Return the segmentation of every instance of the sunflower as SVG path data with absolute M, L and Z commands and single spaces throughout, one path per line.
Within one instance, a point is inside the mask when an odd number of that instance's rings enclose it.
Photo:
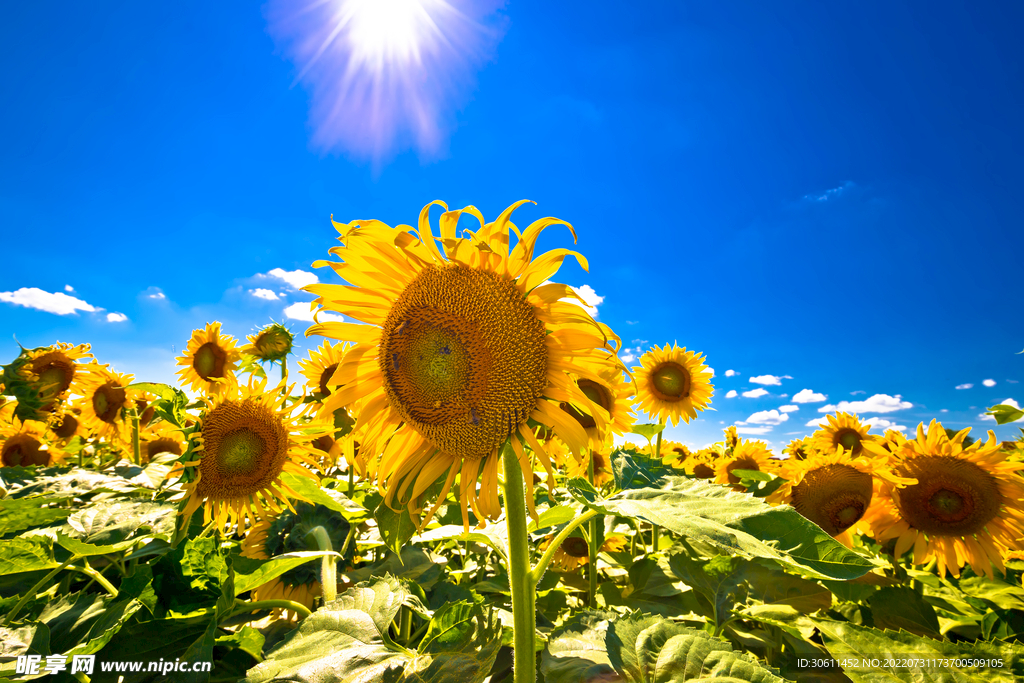
M 251 379 L 247 386 L 233 386 L 231 390 L 208 399 L 192 437 L 196 444 L 191 453 L 199 458 L 182 464 L 194 468 L 194 477 L 185 486 L 187 501 L 182 513 L 187 521 L 201 505 L 205 509 L 204 521 L 215 520 L 220 529 L 228 522 L 266 517 L 266 509 L 279 513 L 283 506 L 292 507 L 285 496 L 300 497 L 282 481 L 282 475 L 287 472 L 319 481 L 315 473 L 304 465 L 314 466 L 312 441 L 328 430 L 315 423 L 298 423 L 310 404 L 297 410 L 283 407 L 283 403 L 290 391 L 264 390 L 266 381 Z
M 882 481 L 897 486 L 904 486 L 916 481 L 895 476 L 891 473 L 889 458 L 855 458 L 843 446 L 839 446 L 830 454 L 813 452 L 804 459 L 794 457 L 780 462 L 775 473 L 786 481 L 766 499 L 770 504 L 790 504 L 802 515 L 848 547 L 852 547 L 853 532 L 870 505 L 875 490 Z
M 758 441 L 742 440 L 732 451 L 729 455 L 718 458 L 715 464 L 715 483 L 732 485 L 735 490 L 742 491 L 747 490 L 741 484 L 741 479 L 733 474 L 733 470 L 739 469 L 766 472 L 770 471 L 777 461 L 771 460 L 771 453 L 764 442 Z
M 4 390 L 19 399 L 19 418 L 45 420 L 43 413 L 53 413 L 67 397 L 83 364 L 77 361 L 91 357 L 89 344 L 75 345 L 57 342 L 51 346 L 22 350 L 21 354 L 9 365 L 4 368 L 7 386 Z
M 635 417 L 631 411 L 632 403 L 629 399 L 633 393 L 633 384 L 626 377 L 620 368 L 599 362 L 594 368 L 594 373 L 601 378 L 600 382 L 586 378 L 578 378 L 575 383 L 588 400 L 581 411 L 578 407 L 565 402 L 561 403 L 560 407 L 580 424 L 588 435 L 591 447 L 598 449 L 604 448 L 609 433 L 620 435 L 629 430 L 635 421 Z M 603 326 L 608 336 L 613 336 L 609 328 Z
M 810 438 L 792 440 L 785 448 L 783 452 L 789 455 L 790 459 L 795 460 L 805 460 L 815 452 L 810 445 Z
M 535 517 L 530 457 L 525 446 L 532 449 L 551 478 L 551 461 L 533 431 L 538 424 L 551 429 L 578 457 L 589 441 L 582 425 L 559 408 L 562 403 L 584 407 L 591 403 L 577 382 L 582 379 L 605 383 L 603 368 L 617 366 L 612 337 L 578 305 L 560 300 L 575 296 L 569 286 L 547 282 L 568 255 L 587 267 L 583 256 L 561 248 L 533 259 L 535 240 L 546 227 L 563 221 L 544 217 L 520 232 L 510 221 L 511 212 L 526 201 L 516 202 L 490 224 L 474 206 L 451 212 L 438 200 L 420 211 L 417 236 L 409 226 L 390 227 L 374 220 L 336 224 L 343 246 L 331 249 L 343 262 L 315 262 L 314 267 L 330 265 L 348 285 L 314 284 L 303 289 L 317 295 L 316 304 L 368 324 L 331 321 L 313 325 L 306 333 L 356 342 L 334 373 L 340 386 L 324 403 L 328 411 L 363 401 L 354 430 L 367 454 L 381 454 L 375 475 L 389 507 L 406 505 L 412 514 L 420 515 L 423 495 L 435 482 L 443 481 L 439 497 L 422 521 L 429 519 L 459 477 L 458 496 L 465 526 L 469 525 L 468 508 L 479 517 L 496 518 L 500 511 L 497 488 L 501 446 L 509 441 L 526 473 L 528 510 Z M 462 213 L 476 217 L 481 229 L 457 237 L 455 228 Z M 440 219 L 440 239 L 434 238 L 428 212 L 434 203 L 447 209 Z M 510 231 L 522 236 L 510 250 Z
M 62 443 L 67 443 L 77 435 L 85 431 L 81 426 L 79 415 L 82 409 L 68 407 L 61 411 L 53 413 L 48 421 L 48 425 L 55 437 Z
M 264 327 L 254 334 L 246 336 L 249 344 L 241 348 L 241 352 L 253 356 L 261 361 L 280 361 L 284 359 L 292 352 L 294 337 L 288 329 L 279 323 L 273 323 Z
M 662 349 L 655 347 L 639 358 L 640 365 L 632 368 L 637 384 L 637 400 L 638 408 L 645 411 L 655 419 L 676 425 L 680 419 L 687 423 L 692 419 L 696 419 L 696 410 L 704 411 L 711 402 L 713 386 L 710 382 L 713 373 L 703 362 L 705 356 L 673 345 L 667 345 Z
M 831 453 L 839 446 L 850 452 L 853 458 L 864 455 L 868 452 L 876 453 L 883 440 L 879 437 L 867 433 L 871 425 L 861 423 L 856 415 L 838 411 L 835 415 L 827 415 L 827 425 L 812 434 L 810 444 L 823 453 Z M 868 446 L 866 451 L 865 444 Z
M 63 463 L 64 453 L 52 444 L 53 439 L 44 422 L 29 420 L 23 421 L 12 415 L 10 421 L 0 422 L 0 462 L 4 467 L 27 466 L 47 466 Z
M 294 506 L 294 511 L 285 509 L 278 513 L 270 512 L 265 519 L 261 519 L 248 530 L 241 544 L 240 553 L 242 557 L 260 560 L 267 560 L 282 554 L 320 549 L 312 533 L 317 526 L 322 527 L 330 540 L 334 551 L 339 552 L 344 548 L 351 524 L 340 514 L 322 505 L 298 501 Z M 253 590 L 253 600 L 287 599 L 312 609 L 323 591 L 319 579 L 320 562 L 308 562 L 292 569 Z M 346 551 L 346 558 L 351 559 L 354 550 L 351 546 Z
M 576 477 L 589 480 L 590 459 L 594 460 L 594 475 L 592 483 L 598 487 L 613 480 L 614 476 L 612 470 L 610 459 L 610 455 L 614 447 L 613 440 L 609 439 L 604 448 L 600 449 L 594 448 L 586 449 L 579 460 L 572 458 L 567 458 L 567 473 L 569 477 Z
M 569 573 L 589 564 L 589 547 L 587 542 L 582 536 L 569 536 L 561 544 L 552 557 L 549 568 L 556 572 Z M 628 543 L 626 537 L 620 533 L 606 537 L 598 552 L 619 552 L 625 549 Z M 540 542 L 538 549 L 542 552 L 548 548 L 554 539 L 553 533 Z
M 166 422 L 160 421 L 140 432 L 140 452 L 143 462 L 148 462 L 156 455 L 162 453 L 171 453 L 179 457 L 187 451 L 187 439 L 181 430 Z
M 79 422 L 82 428 L 92 430 L 97 436 L 124 441 L 128 438 L 123 413 L 124 409 L 130 407 L 135 396 L 134 390 L 128 388 L 135 378 L 129 374 L 116 373 L 94 362 L 87 365 L 80 371 L 80 383 L 78 391 L 82 396 L 74 406 L 80 410 Z
M 713 479 L 716 475 L 716 463 L 722 457 L 718 453 L 711 449 L 701 449 L 684 461 L 684 469 L 687 474 L 693 477 L 701 479 Z
M 228 392 L 238 384 L 234 373 L 241 354 L 235 347 L 236 342 L 233 337 L 221 334 L 219 321 L 207 324 L 205 329 L 195 329 L 183 355 L 177 358 L 177 364 L 185 367 L 177 371 L 182 385 L 189 385 L 192 391 L 214 393 Z
M 926 433 L 922 422 L 918 427 L 916 439 L 907 441 L 897 450 L 893 471 L 898 476 L 917 479 L 917 483 L 903 488 L 885 485 L 865 516 L 880 543 L 896 538 L 895 558 L 913 548 L 913 562 L 920 565 L 935 556 L 940 576 L 948 571 L 957 577 L 964 563 L 970 564 L 975 573 L 993 577 L 992 564 L 1004 571 L 1002 556 L 1007 550 L 1024 550 L 1024 478 L 1019 476 L 1024 464 L 1009 462 L 991 430 L 987 443 L 976 442 L 964 449 L 963 442 L 969 427 L 950 438 L 933 419 Z
M 661 458 L 663 463 L 668 466 L 678 469 L 684 469 L 686 461 L 692 454 L 688 447 L 678 442 L 665 440 L 661 444 Z
M 724 444 L 726 449 L 733 449 L 738 445 L 740 440 L 738 434 L 736 426 L 729 426 L 724 431 L 725 438 L 724 439 Z
M 309 351 L 309 360 L 299 360 L 300 371 L 302 375 L 306 377 L 306 385 L 314 394 L 318 394 L 322 401 L 332 393 L 332 387 L 337 386 L 335 383 L 329 384 L 346 353 L 353 346 L 346 342 L 332 343 L 325 340 L 320 347 Z

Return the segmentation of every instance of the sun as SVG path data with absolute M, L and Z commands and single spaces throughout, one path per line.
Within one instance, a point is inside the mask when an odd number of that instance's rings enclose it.
M 383 62 L 404 63 L 418 61 L 422 42 L 435 39 L 438 29 L 426 5 L 447 6 L 444 2 L 424 2 L 420 0 L 348 0 L 339 4 L 339 25 L 348 27 L 347 38 L 351 46 L 354 61 L 379 67 Z

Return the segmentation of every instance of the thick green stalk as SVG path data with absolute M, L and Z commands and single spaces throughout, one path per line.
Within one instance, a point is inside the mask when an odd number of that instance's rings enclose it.
M 659 541 L 659 528 L 656 524 L 652 524 L 652 544 L 651 551 L 652 553 L 657 552 Z M 656 439 L 655 452 L 655 458 L 659 460 L 661 459 L 662 432 L 658 431 Z
M 337 577 L 336 564 L 337 556 L 333 553 L 324 556 L 322 561 L 321 582 L 322 594 L 325 605 L 335 600 L 337 596 Z M 309 532 L 315 538 L 320 551 L 333 551 L 332 543 L 325 529 L 321 526 L 317 526 Z
M 131 412 L 132 438 L 132 445 L 135 464 L 141 466 L 142 462 L 141 459 L 140 438 L 139 434 L 140 426 L 140 422 L 138 410 L 133 408 Z
M 38 593 L 43 586 L 47 585 L 50 580 L 74 561 L 82 557 L 74 554 L 58 567 L 54 569 L 46 575 L 32 587 L 25 594 L 11 610 L 3 622 L 4 626 L 10 624 L 27 602 Z
M 514 683 L 536 683 L 536 670 L 535 631 L 536 627 L 535 598 L 536 583 L 531 569 L 524 482 L 523 473 L 511 443 L 507 441 L 503 447 L 505 513 L 509 540 L 509 573 L 513 615 Z
M 597 589 L 597 557 L 599 548 L 598 529 L 598 525 L 602 520 L 596 517 L 589 522 L 588 553 L 588 606 L 592 609 L 596 609 L 596 602 L 595 598 Z M 593 486 L 595 475 L 595 469 L 593 452 L 591 452 L 589 459 L 588 472 L 589 481 Z
M 288 376 L 287 365 L 287 357 L 281 359 L 281 381 L 282 385 L 286 384 Z
M 601 514 L 593 510 L 589 510 L 568 523 L 554 538 L 531 572 L 533 584 L 536 585 L 543 576 L 554 555 L 565 540 L 576 528 Z

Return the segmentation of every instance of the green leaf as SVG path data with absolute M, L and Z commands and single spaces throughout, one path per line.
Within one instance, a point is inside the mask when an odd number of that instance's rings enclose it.
M 176 505 L 170 503 L 124 500 L 104 501 L 96 503 L 68 517 L 69 534 L 89 543 L 99 545 L 112 544 L 146 535 L 160 537 L 168 540 L 173 536 L 178 509 Z
M 1024 610 L 1024 588 L 1006 582 L 997 578 L 990 578 L 983 576 L 974 576 L 960 579 L 959 586 L 964 593 L 972 597 L 988 601 L 1002 609 Z
M 32 536 L 30 537 L 17 537 L 5 540 L 0 545 L 0 576 L 9 574 L 53 568 L 61 565 L 54 560 L 52 540 L 49 536 Z
M 478 603 L 459 602 L 447 604 L 433 616 L 419 647 L 419 654 L 410 665 L 405 680 L 427 683 L 444 683 L 448 681 L 456 681 L 468 683 L 482 683 L 490 672 L 502 643 L 502 625 L 495 611 Z
M 667 477 L 665 486 L 659 489 L 647 488 L 623 491 L 603 500 L 596 492 L 581 496 L 570 487 L 576 498 L 588 506 L 606 513 L 641 519 L 680 534 L 698 544 L 715 548 L 720 552 L 747 557 L 764 557 L 796 568 L 803 574 L 816 578 L 851 579 L 862 575 L 879 563 L 848 549 L 789 506 L 771 506 L 746 494 L 734 492 L 729 488 L 683 477 Z
M 505 525 L 501 524 L 489 524 L 483 530 L 475 529 L 467 533 L 462 525 L 444 525 L 424 532 L 413 537 L 414 542 L 431 543 L 443 540 L 450 540 L 469 541 L 484 544 L 495 550 L 503 559 L 507 557 L 507 541 Z
M 378 529 L 386 547 L 399 554 L 403 546 L 415 535 L 417 528 L 407 508 L 403 507 L 401 511 L 395 511 L 382 501 L 373 512 L 378 525 Z
M 940 627 L 934 608 L 924 600 L 924 598 L 911 588 L 904 586 L 893 586 L 880 589 L 868 599 L 875 626 L 880 629 L 903 630 L 922 636 L 941 638 Z
M 195 664 L 213 661 L 213 648 L 216 641 L 218 626 L 217 618 L 213 618 L 209 622 L 203 634 L 192 643 L 181 656 L 181 660 Z M 205 683 L 210 680 L 211 671 L 191 671 L 192 667 L 185 667 L 188 672 L 175 672 L 174 680 L 186 683 Z
M 109 545 L 99 545 L 85 542 L 69 536 L 57 530 L 57 544 L 73 553 L 84 557 L 102 555 L 113 553 L 119 553 L 132 547 L 141 541 L 138 539 L 132 539 Z
M 908 680 L 923 683 L 950 683 L 1009 682 L 1024 679 L 1024 649 L 1019 645 L 997 641 L 951 642 L 921 637 L 905 632 L 883 631 L 846 622 L 813 619 L 829 652 L 837 660 L 855 660 L 860 664 L 866 659 L 878 659 L 882 665 L 885 659 L 960 659 L 968 661 L 987 660 L 998 660 L 1002 665 L 966 668 L 953 665 L 955 661 L 944 667 L 914 668 L 899 668 L 879 666 L 845 666 L 844 673 L 855 683 L 901 683 Z
M 336 610 L 359 611 L 369 615 L 379 634 L 385 634 L 406 598 L 406 591 L 395 577 L 388 575 L 372 582 L 360 583 L 347 590 L 332 603 L 331 607 Z
M 1001 425 L 1017 421 L 1024 417 L 1024 410 L 1019 409 L 1007 404 L 1001 404 L 989 408 L 986 412 L 986 414 L 994 417 L 997 423 Z
M 572 478 L 565 483 L 568 491 L 573 498 L 585 506 L 603 513 L 607 515 L 615 514 L 603 504 L 604 500 L 598 490 L 588 480 L 581 478 Z
M 675 473 L 674 469 L 664 465 L 663 461 L 641 452 L 630 446 L 612 451 L 610 458 L 615 484 L 617 490 L 641 488 L 648 487 L 659 488 L 662 484 L 665 477 Z
M 302 551 L 280 555 L 268 560 L 259 560 L 237 556 L 232 556 L 233 566 L 235 570 L 234 585 L 234 592 L 236 596 L 258 587 L 287 572 L 310 561 L 319 561 L 326 555 L 332 554 L 332 551 Z
M 616 675 L 608 655 L 605 643 L 609 618 L 614 615 L 597 612 L 582 612 L 574 615 L 566 625 L 553 632 L 542 655 L 540 670 L 546 683 L 584 683 L 592 680 L 613 683 L 623 680 Z
M 652 440 L 665 429 L 666 425 L 659 423 L 657 424 L 641 424 L 633 425 L 630 431 L 633 434 L 639 435 L 647 439 Z
M 79 592 L 62 596 L 48 604 L 38 617 L 38 621 L 45 623 L 49 629 L 51 646 L 55 652 L 63 652 L 84 641 L 93 623 L 113 600 L 106 594 Z
M 44 658 L 51 653 L 49 642 L 49 632 L 47 626 L 40 622 L 33 621 L 9 627 L 0 625 L 0 676 L 0 680 L 6 681 L 15 675 L 17 662 L 16 657 L 24 655 L 39 655 Z
M 228 567 L 221 553 L 216 540 L 210 537 L 200 537 L 192 539 L 186 539 L 184 547 L 184 553 L 181 564 L 183 577 L 192 577 L 190 585 L 192 589 L 203 590 L 214 588 L 219 588 L 228 577 Z
M 741 485 L 746 487 L 746 492 L 751 494 L 759 498 L 763 498 L 772 494 L 786 482 L 786 480 L 771 474 L 757 470 L 743 470 L 737 469 L 730 472 L 739 478 Z
M 262 651 L 265 640 L 264 634 L 252 627 L 244 624 L 238 631 L 217 637 L 215 643 L 218 646 L 240 649 L 248 654 L 258 661 L 262 660 Z
M 70 496 L 40 496 L 40 497 L 0 500 L 0 536 L 11 533 L 49 524 L 66 519 L 74 511 L 66 508 L 44 507 L 69 500 Z
M 349 523 L 359 523 L 371 517 L 370 512 L 340 492 L 332 489 L 322 487 L 308 477 L 299 476 L 286 472 L 283 476 L 283 483 L 297 493 L 299 497 L 311 503 L 322 505 L 341 514 Z
M 567 505 L 557 505 L 539 513 L 539 521 L 530 520 L 528 527 L 528 531 L 532 533 L 547 528 L 564 524 L 574 519 L 580 513 L 577 509 Z

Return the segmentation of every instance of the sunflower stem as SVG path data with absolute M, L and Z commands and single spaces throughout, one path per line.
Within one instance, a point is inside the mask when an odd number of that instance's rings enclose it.
M 70 569 L 86 574 L 94 581 L 98 583 L 115 599 L 118 595 L 118 590 L 99 572 L 86 564 L 82 567 L 76 566 L 69 566 Z
M 599 521 L 597 516 L 588 523 L 589 530 L 588 539 L 588 606 L 592 609 L 596 609 L 595 599 L 597 588 L 597 559 L 598 549 L 597 526 Z M 591 485 L 594 485 L 595 473 L 594 454 L 591 450 L 588 466 L 588 478 Z
M 54 569 L 46 575 L 30 589 L 25 594 L 12 609 L 4 620 L 3 625 L 6 626 L 10 624 L 27 602 L 38 593 L 39 590 L 44 586 L 55 576 L 67 567 L 74 561 L 82 558 L 78 555 L 72 555 L 58 567 Z
M 322 526 L 317 526 L 309 532 L 316 540 L 320 551 L 331 551 L 331 555 L 325 555 L 322 560 L 321 583 L 323 600 L 325 605 L 335 600 L 337 596 L 337 576 L 336 565 L 337 557 L 333 552 L 333 548 L 328 534 Z
M 132 445 L 135 465 L 142 466 L 139 430 L 139 426 L 140 420 L 137 408 L 133 408 L 130 415 L 132 428 Z
M 354 497 L 355 488 L 354 475 L 354 467 L 350 462 L 348 465 L 348 497 L 352 500 Z
M 540 581 L 558 549 L 574 530 L 583 524 L 598 516 L 600 513 L 594 510 L 589 510 L 568 523 L 555 537 L 548 546 L 547 550 L 545 551 L 532 571 L 532 578 L 534 585 Z
M 503 483 L 506 519 L 509 541 L 509 575 L 513 617 L 514 683 L 536 683 L 536 669 L 535 631 L 536 627 L 535 598 L 536 581 L 531 569 L 524 480 L 518 459 L 509 439 L 504 445 L 502 451 L 505 478 Z
M 281 358 L 281 380 L 282 386 L 286 385 L 288 376 L 287 365 L 287 358 Z M 283 391 L 287 392 L 287 389 L 283 389 Z

